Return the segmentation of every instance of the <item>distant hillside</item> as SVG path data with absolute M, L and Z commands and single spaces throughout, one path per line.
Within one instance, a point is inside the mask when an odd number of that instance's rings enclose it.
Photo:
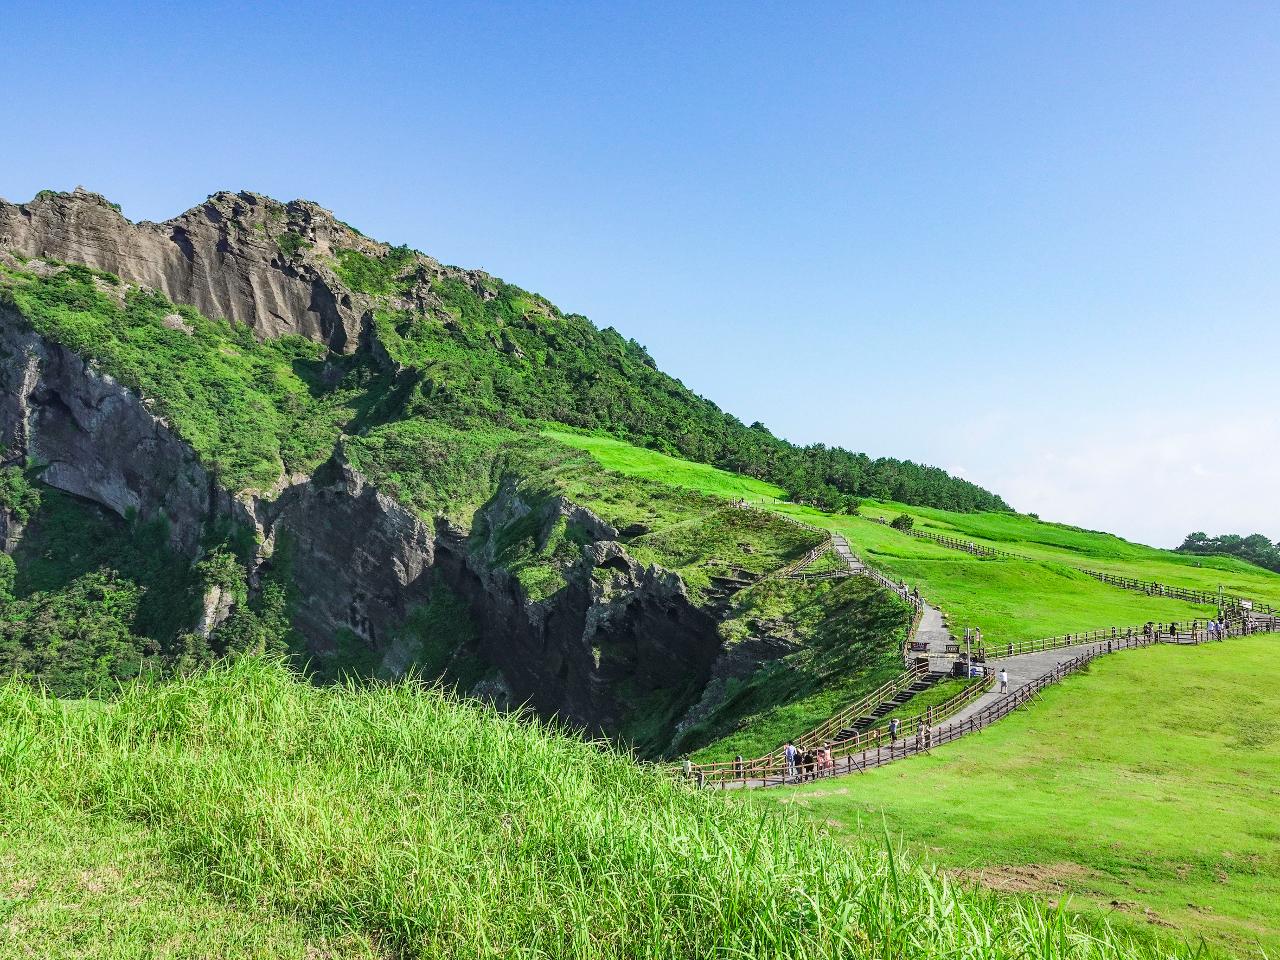
M 1272 543 L 1265 535 L 1257 533 L 1245 536 L 1231 534 L 1209 537 L 1204 532 L 1195 532 L 1188 535 L 1183 544 L 1176 548 L 1179 552 L 1201 555 L 1215 555 L 1236 557 L 1268 570 L 1280 572 L 1280 542 Z

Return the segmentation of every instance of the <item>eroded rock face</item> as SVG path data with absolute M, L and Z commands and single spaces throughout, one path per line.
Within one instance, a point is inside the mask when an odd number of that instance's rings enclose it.
M 327 650 L 337 629 L 345 627 L 375 650 L 384 650 L 394 629 L 402 623 L 413 605 L 427 599 L 426 577 L 436 560 L 436 532 L 405 507 L 380 492 L 347 465 L 331 464 L 309 480 L 287 488 L 275 502 L 258 501 L 257 516 L 267 535 L 267 550 L 282 536 L 289 537 L 293 578 L 304 601 L 296 611 L 295 624 L 316 649 Z
M 514 575 L 496 564 L 486 544 L 441 520 L 430 524 L 371 485 L 359 473 L 337 460 L 269 497 L 233 494 L 221 488 L 186 444 L 138 396 L 72 352 L 34 333 L 18 314 L 0 308 L 0 441 L 13 457 L 31 458 L 43 466 L 42 481 L 104 506 L 122 516 L 167 520 L 172 547 L 194 562 L 200 555 L 207 526 L 225 520 L 252 528 L 259 544 L 257 563 L 269 563 L 284 539 L 288 538 L 292 576 L 302 600 L 294 624 L 317 652 L 331 648 L 337 630 L 347 629 L 380 653 L 415 605 L 428 600 L 433 570 L 466 602 L 480 631 L 482 653 L 500 673 L 490 684 L 495 701 L 528 706 L 606 735 L 618 731 L 636 704 L 653 692 L 682 690 L 692 702 L 705 684 L 720 648 L 713 618 L 690 603 L 682 581 L 672 573 L 638 564 L 617 541 L 614 528 L 584 508 L 558 497 L 538 505 L 544 530 L 563 520 L 587 532 L 590 540 L 560 590 L 534 603 Z M 496 530 L 531 511 L 511 486 L 504 486 L 481 516 L 486 528 Z M 232 612 L 230 596 L 210 591 L 195 629 L 207 633 Z
M 192 305 L 208 316 L 247 324 L 264 338 L 296 333 L 347 353 L 356 349 L 368 304 L 343 288 L 327 264 L 338 247 L 384 252 L 387 248 L 357 234 L 316 204 L 300 201 L 284 205 L 249 192 L 216 194 L 200 205 L 165 223 L 131 222 L 102 197 L 79 188 L 71 194 L 44 194 L 21 206 L 0 199 L 0 245 L 33 257 L 47 257 L 110 271 L 130 282 L 155 288 L 174 302 Z M 280 246 L 285 234 L 293 234 L 309 245 L 289 253 L 290 245 Z
M 542 529 L 568 515 L 598 539 L 582 549 L 582 558 L 568 572 L 566 584 L 547 599 L 532 604 L 514 576 L 493 563 L 487 545 L 441 540 L 442 567 L 457 592 L 484 600 L 473 606 L 487 659 L 500 666 L 514 703 L 527 702 L 542 715 L 553 715 L 607 735 L 618 730 L 635 704 L 655 692 L 688 689 L 695 696 L 707 679 L 720 647 L 714 618 L 690 602 L 683 583 L 674 573 L 638 564 L 617 541 L 612 527 L 579 505 L 567 512 L 561 499 L 543 506 Z M 477 519 L 477 527 L 495 531 L 530 511 L 509 488 L 503 487 Z M 460 555 L 464 563 L 449 562 Z
M 32 332 L 17 314 L 0 307 L 0 442 L 13 457 L 29 458 L 44 466 L 40 478 L 52 486 L 96 502 L 124 517 L 135 515 L 144 520 L 165 519 L 169 525 L 171 545 L 180 553 L 194 559 L 199 553 L 203 526 L 213 518 L 224 517 L 239 522 L 252 522 L 244 504 L 219 488 L 191 449 L 135 394 L 74 353 Z

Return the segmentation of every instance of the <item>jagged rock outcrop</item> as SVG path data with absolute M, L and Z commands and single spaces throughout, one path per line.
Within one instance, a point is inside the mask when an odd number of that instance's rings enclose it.
M 362 237 L 316 204 L 298 200 L 284 205 L 250 192 L 213 194 L 206 202 L 165 223 L 131 222 L 101 196 L 79 188 L 71 193 L 45 192 L 22 206 L 0 200 L 0 245 L 30 256 L 51 258 L 95 267 L 162 292 L 173 302 L 192 305 L 205 314 L 246 324 L 266 338 L 294 332 L 346 353 L 356 349 L 368 305 L 340 285 L 327 263 L 338 246 L 380 254 L 388 248 Z M 280 241 L 288 233 L 310 245 L 288 254 Z

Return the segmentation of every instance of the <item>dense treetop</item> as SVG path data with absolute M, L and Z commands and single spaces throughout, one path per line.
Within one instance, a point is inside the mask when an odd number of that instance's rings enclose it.
M 1203 532 L 1193 532 L 1187 536 L 1182 545 L 1177 548 L 1178 552 L 1206 555 L 1212 554 L 1233 556 L 1270 570 L 1280 572 L 1280 542 L 1272 543 L 1265 535 L 1258 533 L 1246 536 L 1231 534 L 1209 537 Z

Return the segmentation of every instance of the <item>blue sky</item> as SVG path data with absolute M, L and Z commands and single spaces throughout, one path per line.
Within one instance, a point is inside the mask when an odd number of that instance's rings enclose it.
M 417 247 L 447 262 L 483 268 L 646 343 L 662 367 L 748 422 L 759 419 L 784 436 L 939 464 L 1003 493 L 1017 508 L 1166 545 L 1192 530 L 1280 533 L 1280 4 L 849 3 L 845 4 L 361 4 L 40 5 L 0 0 L 8 41 L 0 66 L 0 196 L 22 202 L 42 188 L 84 185 L 112 197 L 132 219 L 167 219 L 221 188 L 314 199 L 374 237 Z

